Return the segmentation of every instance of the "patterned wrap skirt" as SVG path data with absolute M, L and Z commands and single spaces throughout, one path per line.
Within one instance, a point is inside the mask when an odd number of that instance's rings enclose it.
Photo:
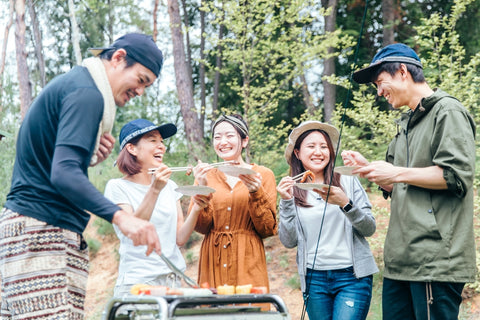
M 1 319 L 84 319 L 84 304 L 88 275 L 89 257 L 86 243 L 81 235 L 71 231 L 50 225 L 30 217 L 24 216 L 4 208 L 0 216 L 0 269 L 2 281 L 1 296 L 2 300 L 0 314 Z

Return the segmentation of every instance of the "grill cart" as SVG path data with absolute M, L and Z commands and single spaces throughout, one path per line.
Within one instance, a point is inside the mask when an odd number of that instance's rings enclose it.
M 289 320 L 291 319 L 287 309 L 283 301 L 279 296 L 270 294 L 244 294 L 240 295 L 225 295 L 195 296 L 171 296 L 131 295 L 118 298 L 112 298 L 105 308 L 102 316 L 102 320 L 122 320 L 126 319 L 139 320 L 171 320 L 175 319 L 182 320 L 228 319 L 237 320 Z M 263 311 L 260 305 L 270 304 L 270 311 Z

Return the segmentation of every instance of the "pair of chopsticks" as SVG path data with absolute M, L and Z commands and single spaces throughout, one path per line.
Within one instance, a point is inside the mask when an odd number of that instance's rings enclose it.
M 169 169 L 173 172 L 178 172 L 191 170 L 193 167 L 191 166 L 187 166 L 189 167 L 172 167 Z M 148 171 L 149 174 L 153 174 L 159 169 L 157 168 L 149 168 Z
M 169 169 L 173 172 L 177 172 L 186 171 L 192 170 L 194 168 L 191 166 L 187 166 L 185 167 L 172 167 Z M 228 161 L 213 163 L 209 164 L 214 167 L 225 165 L 233 165 L 237 164 L 237 162 L 233 160 Z M 149 168 L 148 171 L 149 174 L 153 174 L 159 169 L 157 168 Z
M 305 171 L 299 174 L 292 177 L 293 181 L 298 183 L 298 182 L 302 180 L 303 176 L 307 173 L 312 171 L 308 170 L 306 171 Z
M 234 160 L 230 160 L 228 161 L 213 163 L 211 163 L 210 166 L 217 167 L 217 166 L 228 165 L 233 165 L 240 164 L 236 161 Z

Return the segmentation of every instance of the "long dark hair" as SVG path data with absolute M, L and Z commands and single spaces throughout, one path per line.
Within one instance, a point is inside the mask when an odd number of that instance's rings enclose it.
M 335 158 L 335 154 L 334 147 L 331 140 L 329 136 L 325 131 L 317 129 L 313 129 L 304 132 L 300 135 L 296 141 L 291 157 L 290 172 L 290 176 L 294 176 L 306 171 L 302 163 L 295 154 L 295 150 L 299 150 L 301 144 L 306 137 L 312 132 L 317 131 L 321 133 L 325 138 L 329 151 L 330 155 L 330 159 L 327 165 L 324 170 L 324 183 L 329 185 L 331 180 L 331 186 L 336 186 L 342 188 L 340 181 L 341 174 L 335 173 L 333 174 L 333 178 L 331 179 L 332 175 L 332 171 L 334 167 Z M 302 189 L 296 188 L 294 187 L 293 193 L 295 200 L 296 205 L 302 207 L 313 207 L 307 201 L 307 191 Z

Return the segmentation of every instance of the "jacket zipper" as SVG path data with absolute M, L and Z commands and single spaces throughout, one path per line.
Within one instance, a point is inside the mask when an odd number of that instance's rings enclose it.
M 406 149 L 407 161 L 406 166 L 408 169 L 409 165 L 409 141 L 408 137 L 409 129 L 409 125 L 412 117 L 414 113 L 413 111 L 409 116 L 409 119 L 407 123 L 406 134 L 406 145 L 407 151 Z

